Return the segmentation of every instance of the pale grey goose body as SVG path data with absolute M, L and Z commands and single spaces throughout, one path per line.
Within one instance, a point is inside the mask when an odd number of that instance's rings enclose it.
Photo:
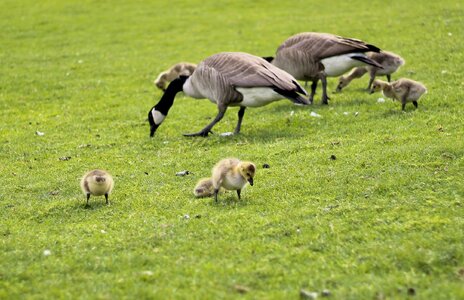
M 206 98 L 217 105 L 218 113 L 214 120 L 199 132 L 191 134 L 184 134 L 188 136 L 207 136 L 215 124 L 221 120 L 229 106 L 239 106 L 238 122 L 234 133 L 239 133 L 244 113 L 246 107 L 259 107 L 280 99 L 287 98 L 297 104 L 310 104 L 301 94 L 307 95 L 307 93 L 293 77 L 286 72 L 274 66 L 262 58 L 241 52 L 224 52 L 208 57 L 199 64 L 191 76 L 183 76 L 171 82 L 160 100 L 148 113 L 148 118 L 150 125 L 150 136 L 153 136 L 158 126 L 162 123 L 173 103 L 175 97 L 178 92 L 182 91 L 187 95 L 194 98 Z
M 321 80 L 323 89 L 322 100 L 322 104 L 328 104 L 327 87 L 327 82 L 326 77 L 337 77 L 345 73 L 352 68 L 365 65 L 372 65 L 382 68 L 381 65 L 366 56 L 365 52 L 379 52 L 381 49 L 357 39 L 343 37 L 331 34 L 325 33 L 306 32 L 297 34 L 289 38 L 277 49 L 275 58 L 271 57 L 264 58 L 276 66 L 286 71 L 299 80 L 308 81 L 312 81 L 311 90 L 309 101 L 312 103 L 318 81 Z

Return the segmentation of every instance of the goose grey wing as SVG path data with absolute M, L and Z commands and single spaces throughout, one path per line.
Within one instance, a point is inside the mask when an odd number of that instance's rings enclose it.
M 271 64 L 265 60 L 259 57 L 245 53 L 235 52 L 233 53 L 223 53 L 214 57 L 217 61 L 211 61 L 210 66 L 213 66 L 217 71 L 221 73 L 225 81 L 230 85 L 234 87 L 276 87 L 282 90 L 294 91 L 298 91 L 299 93 L 306 94 L 305 90 L 301 87 L 291 75 Z
M 294 48 L 307 53 L 312 56 L 314 60 L 320 60 L 328 57 L 356 52 L 378 52 L 381 50 L 375 46 L 366 43 L 360 40 L 351 38 L 346 38 L 330 34 L 322 33 L 301 33 L 287 39 L 278 49 L 277 52 L 287 48 Z

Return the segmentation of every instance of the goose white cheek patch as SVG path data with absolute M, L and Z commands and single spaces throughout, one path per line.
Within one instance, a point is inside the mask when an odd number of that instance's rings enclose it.
M 166 116 L 164 115 L 160 112 L 154 109 L 152 110 L 152 114 L 155 124 L 157 125 L 161 124 L 164 120 Z

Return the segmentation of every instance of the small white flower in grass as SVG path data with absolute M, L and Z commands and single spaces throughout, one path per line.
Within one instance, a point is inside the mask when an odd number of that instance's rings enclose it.
M 380 103 L 384 103 L 385 101 L 385 99 L 381 97 L 377 99 L 377 102 Z
M 452 36 L 452 33 L 450 32 L 448 32 L 448 36 Z
M 355 112 L 355 114 L 353 115 L 358 116 L 359 114 L 359 112 Z
M 294 115 L 294 111 L 291 111 L 290 114 L 290 116 L 293 116 Z
M 37 136 L 43 136 L 46 134 L 43 132 L 37 131 L 35 132 Z
M 190 216 L 187 214 L 186 214 L 182 217 L 185 219 L 190 219 Z
M 81 64 L 85 61 L 82 60 L 78 60 L 78 63 Z
M 321 115 L 316 113 L 317 112 L 312 111 L 310 114 L 310 116 L 319 118 L 323 117 Z
M 441 74 L 445 74 L 449 72 L 447 70 L 443 70 L 442 69 Z
M 43 255 L 46 256 L 50 256 L 51 255 L 51 251 L 48 249 L 47 249 L 43 251 Z
M 151 276 L 155 274 L 151 271 L 147 270 L 146 271 L 142 271 L 142 275 Z
M 102 229 L 101 232 L 102 234 L 106 234 L 107 232 L 106 231 Z
M 344 115 L 349 115 L 349 112 L 343 112 Z

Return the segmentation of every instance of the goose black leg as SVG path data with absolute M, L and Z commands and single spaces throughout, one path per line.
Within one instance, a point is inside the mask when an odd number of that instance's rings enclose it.
M 391 82 L 391 75 L 389 74 L 386 75 L 388 82 Z
M 309 101 L 311 105 L 313 103 L 313 99 L 315 94 L 318 82 L 318 79 L 316 79 L 312 81 L 311 87 L 311 91 L 308 101 L 309 99 Z
M 417 101 L 413 101 L 413 105 L 416 107 L 414 108 L 418 108 L 418 104 Z
M 109 205 L 108 194 L 109 193 L 105 193 L 106 205 Z
M 227 108 L 228 107 L 223 107 L 225 108 L 220 108 L 218 113 L 214 120 L 199 132 L 190 134 L 184 134 L 184 136 L 192 137 L 197 136 L 207 137 L 210 132 L 212 133 L 212 131 L 211 130 L 214 125 L 222 119 L 224 115 Z
M 238 200 L 241 200 L 241 190 L 240 189 L 238 190 L 237 191 Z
M 327 79 L 325 74 L 324 74 L 320 76 L 320 77 L 322 84 L 322 104 L 329 105 L 328 100 L 330 100 L 330 99 L 327 94 Z
M 238 122 L 234 132 L 234 134 L 238 134 L 240 131 L 242 122 L 246 107 L 240 107 L 240 110 L 238 112 Z

